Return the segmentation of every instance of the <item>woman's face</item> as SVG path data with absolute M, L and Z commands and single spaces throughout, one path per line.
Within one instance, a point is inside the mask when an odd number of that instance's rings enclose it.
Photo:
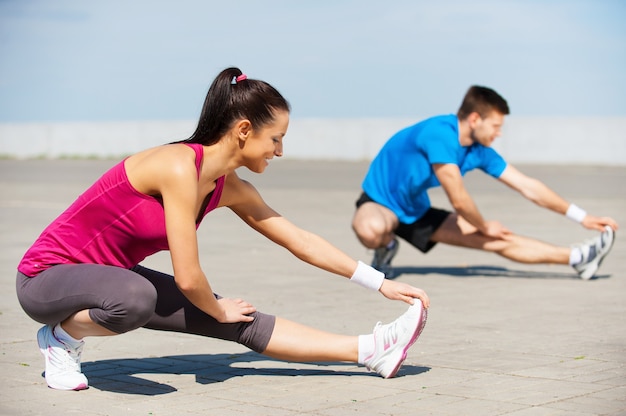
M 283 110 L 275 111 L 274 120 L 258 129 L 251 130 L 250 138 L 248 137 L 242 149 L 244 161 L 243 165 L 252 171 L 258 173 L 262 173 L 269 164 L 269 162 L 274 156 L 281 157 L 283 153 L 283 138 L 286 134 L 289 122 L 289 113 Z

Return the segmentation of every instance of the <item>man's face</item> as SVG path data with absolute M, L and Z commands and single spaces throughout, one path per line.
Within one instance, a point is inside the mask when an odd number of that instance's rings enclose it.
M 493 143 L 495 139 L 501 135 L 501 129 L 504 122 L 504 115 L 493 110 L 487 117 L 483 118 L 476 113 L 476 115 L 471 122 L 471 137 L 474 142 L 482 144 L 483 146 L 490 147 Z

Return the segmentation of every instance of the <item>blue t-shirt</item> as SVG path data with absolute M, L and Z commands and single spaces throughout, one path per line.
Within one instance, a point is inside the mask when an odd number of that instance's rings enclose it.
M 433 164 L 454 164 L 458 166 L 462 175 L 471 170 L 478 168 L 498 179 L 507 166 L 506 162 L 495 150 L 477 143 L 464 147 L 459 144 L 458 119 L 455 114 L 432 117 L 402 130 L 389 139 L 372 162 L 362 185 L 364 192 L 376 202 L 392 210 L 402 223 L 413 223 L 423 216 L 431 206 L 427 190 L 440 185 L 433 169 Z

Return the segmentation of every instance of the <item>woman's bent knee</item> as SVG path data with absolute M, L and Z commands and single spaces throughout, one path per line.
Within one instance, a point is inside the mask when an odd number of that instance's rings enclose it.
M 244 325 L 243 330 L 241 331 L 237 342 L 247 347 L 256 352 L 261 353 L 265 351 L 270 340 L 273 332 L 276 320 L 275 316 L 257 312 L 253 314 L 256 319 L 248 324 Z
M 120 289 L 118 296 L 107 298 L 101 308 L 96 308 L 90 309 L 90 316 L 92 320 L 103 327 L 119 334 L 127 332 L 138 328 L 144 325 L 151 319 L 154 314 L 157 300 L 157 292 L 153 285 L 148 281 L 142 278 L 131 279 Z

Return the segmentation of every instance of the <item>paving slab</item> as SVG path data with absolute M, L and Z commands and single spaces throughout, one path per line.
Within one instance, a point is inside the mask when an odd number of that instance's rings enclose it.
M 0 160 L 0 415 L 198 415 L 203 414 L 279 416 L 382 415 L 626 415 L 626 245 L 621 230 L 596 279 L 581 281 L 569 267 L 517 264 L 489 253 L 439 245 L 426 256 L 403 242 L 394 263 L 396 279 L 424 288 L 433 300 L 428 323 L 419 341 L 413 346 L 397 379 L 385 380 L 357 365 L 341 363 L 295 363 L 275 361 L 233 343 L 189 335 L 140 329 L 117 337 L 87 338 L 82 365 L 91 387 L 82 392 L 64 392 L 48 389 L 42 376 L 44 363 L 36 344 L 36 332 L 40 325 L 27 317 L 15 299 L 15 268 L 22 255 L 45 226 L 116 160 Z M 369 333 L 377 321 L 389 322 L 405 310 L 405 306 L 303 263 L 250 229 L 226 208 L 208 215 L 199 231 L 202 262 L 215 290 L 223 295 L 243 297 L 263 311 L 334 332 L 353 334 Z M 262 176 L 243 171 L 241 175 L 255 184 L 267 202 L 293 222 L 324 237 L 355 258 L 368 262 L 373 254 L 360 246 L 349 227 L 361 180 L 367 168 L 367 162 L 284 160 L 276 160 Z M 514 231 L 560 245 L 570 245 L 596 235 L 558 215 L 539 208 L 484 174 L 472 173 L 465 179 L 484 216 L 500 220 Z M 518 168 L 546 182 L 563 196 L 595 214 L 612 216 L 626 228 L 626 167 L 522 165 Z M 168 272 L 172 271 L 166 252 L 147 259 L 145 265 Z M 449 207 L 445 197 L 438 189 L 430 194 L 435 206 Z

